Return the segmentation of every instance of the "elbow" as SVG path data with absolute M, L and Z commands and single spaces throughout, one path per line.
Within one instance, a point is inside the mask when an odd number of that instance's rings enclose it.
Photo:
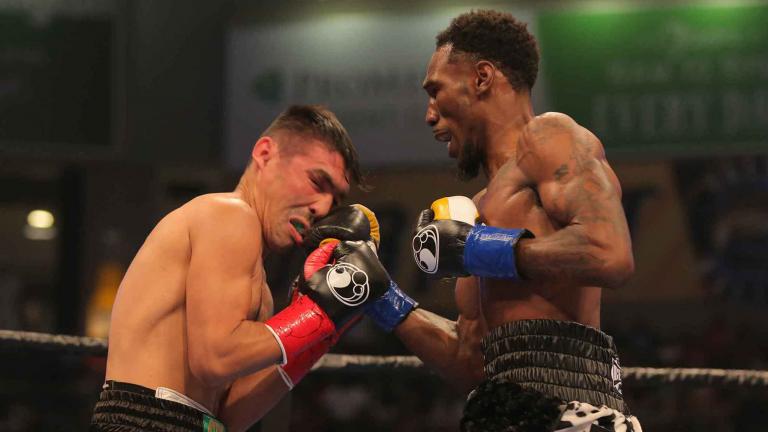
M 456 357 L 457 361 L 456 364 L 460 368 L 447 380 L 452 383 L 454 388 L 463 393 L 468 394 L 479 385 L 485 378 L 484 367 L 485 363 L 481 354 L 482 350 L 478 339 L 469 350 L 460 350 Z
M 612 253 L 605 262 L 606 263 L 602 272 L 603 276 L 600 286 L 610 289 L 618 289 L 625 285 L 633 275 L 635 270 L 635 264 L 631 251 L 624 253 Z
M 223 385 L 229 382 L 229 376 L 224 365 L 223 359 L 211 353 L 201 352 L 194 352 L 190 349 L 189 356 L 189 364 L 190 372 L 201 382 L 205 385 L 211 387 L 215 387 Z

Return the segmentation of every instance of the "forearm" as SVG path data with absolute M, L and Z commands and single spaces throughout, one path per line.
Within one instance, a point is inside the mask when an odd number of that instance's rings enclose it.
M 475 325 L 466 320 L 452 321 L 421 308 L 416 308 L 408 316 L 394 331 L 397 336 L 410 351 L 419 358 L 430 368 L 434 370 L 450 383 L 462 391 L 467 392 L 476 386 L 483 378 L 483 363 L 480 348 L 480 337 Z
M 237 432 L 246 430 L 270 411 L 288 392 L 288 388 L 279 374 L 276 367 L 271 367 L 238 379 L 232 385 L 221 405 L 219 416 L 226 425 L 229 431 Z
M 522 240 L 516 246 L 516 259 L 518 271 L 525 280 L 547 282 L 560 282 L 578 286 L 595 286 L 614 288 L 622 285 L 633 272 L 634 266 L 630 245 L 626 235 L 609 236 L 600 235 L 597 228 L 576 224 L 566 227 L 548 236 Z
M 281 362 L 283 356 L 280 346 L 272 333 L 267 328 L 264 323 L 243 319 L 235 329 L 228 334 L 214 338 L 207 344 L 190 340 L 190 365 L 192 372 L 209 385 L 221 385 L 239 378 L 253 373 Z

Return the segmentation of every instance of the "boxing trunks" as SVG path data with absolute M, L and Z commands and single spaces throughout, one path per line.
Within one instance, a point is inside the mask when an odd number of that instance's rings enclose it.
M 508 323 L 492 329 L 482 342 L 485 365 L 486 382 L 470 394 L 462 423 L 472 422 L 479 427 L 483 417 L 499 417 L 498 406 L 514 406 L 509 421 L 515 424 L 515 416 L 528 416 L 527 423 L 542 421 L 542 429 L 572 432 L 594 432 L 598 431 L 637 432 L 641 430 L 639 423 L 629 412 L 622 395 L 621 370 L 616 349 L 611 337 L 597 329 L 577 323 L 551 320 L 522 320 Z M 476 429 L 469 428 L 464 430 L 493 430 L 493 426 L 486 425 Z
M 133 384 L 113 381 L 107 381 L 96 405 L 89 430 L 93 432 L 136 432 L 141 431 L 174 432 L 226 432 L 225 426 L 201 405 L 183 395 L 172 390 L 160 387 L 156 390 Z

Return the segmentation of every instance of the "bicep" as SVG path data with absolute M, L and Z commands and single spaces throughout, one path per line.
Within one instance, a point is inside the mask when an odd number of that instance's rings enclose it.
M 563 226 L 574 224 L 590 225 L 605 222 L 614 217 L 618 212 L 623 211 L 621 205 L 620 191 L 612 181 L 610 168 L 605 165 L 598 160 L 586 161 L 578 167 L 568 180 L 558 180 L 553 178 L 541 179 L 537 185 L 542 205 L 549 216 Z
M 574 224 L 589 224 L 599 222 L 615 215 L 616 211 L 621 209 L 620 190 L 612 170 L 605 160 L 602 145 L 597 138 L 588 131 L 578 126 L 550 126 L 525 135 L 518 145 L 519 156 L 517 164 L 538 192 L 541 204 L 551 219 L 563 226 Z
M 186 301 L 188 336 L 195 339 L 214 340 L 232 332 L 243 320 L 247 319 L 251 305 L 259 300 L 252 297 L 261 293 L 260 289 L 252 289 L 255 268 L 259 260 L 260 249 L 256 239 L 251 240 L 253 233 L 248 233 L 247 225 L 238 224 L 236 220 L 225 221 L 208 219 L 192 226 L 190 233 L 191 256 L 187 278 L 187 297 Z

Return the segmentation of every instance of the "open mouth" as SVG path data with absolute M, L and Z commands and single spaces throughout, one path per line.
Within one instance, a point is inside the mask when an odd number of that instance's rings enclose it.
M 291 220 L 290 222 L 291 224 L 298 233 L 303 236 L 306 230 L 306 229 L 305 225 L 301 222 L 297 220 Z
M 296 244 L 302 244 L 304 235 L 305 235 L 309 228 L 309 224 L 301 218 L 297 217 L 293 217 L 289 219 L 290 224 L 293 228 L 293 233 L 292 235 Z
M 433 134 L 434 138 L 438 141 L 447 143 L 451 141 L 452 137 L 451 133 L 447 131 L 434 131 Z

